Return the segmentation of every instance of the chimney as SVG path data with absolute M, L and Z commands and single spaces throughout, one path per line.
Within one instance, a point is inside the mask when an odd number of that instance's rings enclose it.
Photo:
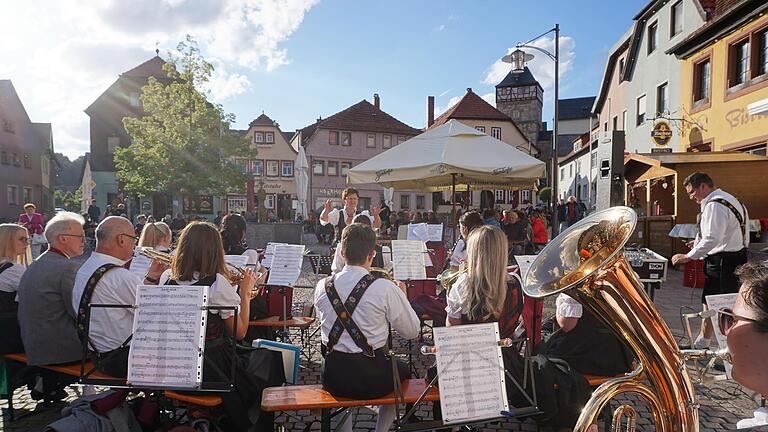
M 431 127 L 434 123 L 434 96 L 428 96 L 427 99 L 427 128 Z
M 378 94 L 379 93 L 374 93 L 373 98 L 374 102 L 373 105 L 378 109 L 380 109 L 380 98 Z

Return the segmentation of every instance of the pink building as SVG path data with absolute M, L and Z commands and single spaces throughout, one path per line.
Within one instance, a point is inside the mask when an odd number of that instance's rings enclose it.
M 325 119 L 320 119 L 315 123 L 297 131 L 291 143 L 296 148 L 300 145 L 304 145 L 311 171 L 308 201 L 309 209 L 320 210 L 327 199 L 333 199 L 337 207 L 341 205 L 341 191 L 348 186 L 346 182 L 347 171 L 352 167 L 370 158 L 419 134 L 421 130 L 410 127 L 380 109 L 380 97 L 375 93 L 373 104 L 364 100 Z M 432 209 L 432 194 L 428 192 L 401 191 L 395 190 L 392 211 L 405 210 L 424 211 Z M 378 206 L 383 199 L 383 188 L 377 184 L 352 185 L 359 191 L 360 199 L 359 208 L 368 209 L 372 206 Z

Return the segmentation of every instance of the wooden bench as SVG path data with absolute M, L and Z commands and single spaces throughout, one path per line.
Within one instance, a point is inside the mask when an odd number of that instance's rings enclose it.
M 308 410 L 321 410 L 321 431 L 331 431 L 331 408 L 346 408 L 373 405 L 393 405 L 397 402 L 394 393 L 389 394 L 380 398 L 365 400 L 353 399 L 333 396 L 319 385 L 302 385 L 298 386 L 270 387 L 263 391 L 261 409 L 268 412 Z M 407 379 L 402 384 L 402 391 L 406 403 L 415 403 L 427 387 L 425 379 Z M 424 401 L 439 401 L 439 390 L 434 386 L 426 394 Z
M 306 329 L 310 327 L 315 321 L 315 317 L 294 317 L 287 320 L 280 320 L 280 317 L 276 316 L 272 316 L 266 318 L 249 321 L 249 327 L 278 327 Z
M 221 396 L 213 394 L 185 393 L 170 390 L 166 390 L 164 393 L 166 397 L 172 400 L 203 407 L 210 408 L 216 407 L 222 404 L 222 400 Z
M 611 376 L 599 376 L 595 375 L 583 374 L 583 376 L 586 380 L 590 387 L 597 387 L 610 380 L 617 378 L 624 377 L 626 374 L 622 374 Z

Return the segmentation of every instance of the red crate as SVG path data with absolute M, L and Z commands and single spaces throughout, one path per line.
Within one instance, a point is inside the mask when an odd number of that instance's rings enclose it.
M 695 261 L 690 261 L 685 264 L 684 273 L 684 286 L 699 289 L 703 289 L 705 283 L 705 279 L 703 267 L 703 260 L 693 260 Z

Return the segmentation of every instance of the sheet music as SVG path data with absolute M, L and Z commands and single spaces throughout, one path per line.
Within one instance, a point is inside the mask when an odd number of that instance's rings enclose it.
M 145 256 L 137 253 L 132 259 L 130 266 L 129 271 L 139 276 L 143 280 L 151 264 L 152 260 Z
M 139 285 L 137 289 L 137 305 L 133 326 L 133 338 L 130 345 L 127 382 L 134 386 L 192 388 L 198 387 L 202 381 L 203 348 L 205 343 L 206 311 L 202 306 L 207 306 L 208 286 L 189 286 L 167 285 L 153 286 Z
M 284 285 L 286 286 L 295 284 L 301 272 L 304 249 L 304 245 L 286 244 L 278 244 L 274 247 L 274 251 L 267 283 L 271 285 Z
M 443 241 L 443 224 L 441 223 L 439 224 L 427 224 L 428 236 L 427 242 L 428 241 L 440 242 Z
M 710 310 L 717 311 L 722 308 L 733 308 L 737 299 L 738 293 L 727 293 L 729 294 L 710 295 L 705 297 L 707 305 Z M 726 336 L 720 332 L 718 321 L 718 315 L 716 314 L 710 318 L 714 329 L 714 332 L 719 348 L 727 348 Z M 732 379 L 731 376 L 732 364 L 729 362 L 723 362 L 726 370 L 726 375 L 728 379 Z
M 229 264 L 236 266 L 240 268 L 245 268 L 248 263 L 249 256 L 245 255 L 225 255 L 225 261 Z
M 527 272 L 530 268 L 532 264 L 536 257 L 536 255 L 514 255 L 515 259 L 518 265 L 520 272 L 521 279 L 525 281 L 525 276 Z
M 424 257 L 426 249 L 423 241 L 415 240 L 393 240 L 392 245 L 394 278 L 401 281 L 410 280 L 421 280 L 426 279 L 426 273 Z
M 508 411 L 503 360 L 499 343 L 498 323 L 434 327 L 434 341 L 437 348 L 437 369 L 439 376 L 440 398 L 443 421 L 447 424 L 500 417 L 501 411 Z
M 271 268 L 274 251 L 275 246 L 285 243 L 271 243 L 271 242 L 266 245 L 264 253 L 264 258 L 261 264 L 267 268 Z
M 419 240 L 425 242 L 429 240 L 429 234 L 428 227 L 426 223 L 417 223 L 419 224 L 410 223 L 407 227 L 407 240 Z

